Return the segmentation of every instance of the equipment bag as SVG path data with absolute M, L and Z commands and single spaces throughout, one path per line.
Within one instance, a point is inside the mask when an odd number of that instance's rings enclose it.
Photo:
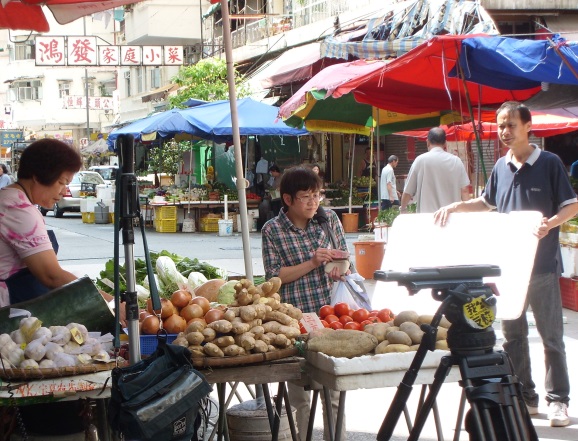
M 196 440 L 196 431 L 199 425 L 198 417 L 200 404 L 212 389 L 202 375 L 194 369 L 190 361 L 191 354 L 186 348 L 175 345 L 166 344 L 166 338 L 160 335 L 157 350 L 149 357 L 129 367 L 113 369 L 110 404 L 108 410 L 109 423 L 113 430 L 122 433 L 127 440 L 167 440 L 175 441 Z

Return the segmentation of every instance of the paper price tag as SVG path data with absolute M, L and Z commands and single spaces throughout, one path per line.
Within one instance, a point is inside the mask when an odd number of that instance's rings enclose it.
M 324 327 L 316 313 L 303 313 L 303 317 L 300 321 L 303 326 L 308 333 L 310 333 L 315 330 L 324 328 Z

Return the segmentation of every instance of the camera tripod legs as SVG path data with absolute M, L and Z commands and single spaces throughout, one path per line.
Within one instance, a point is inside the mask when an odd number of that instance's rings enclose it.
M 462 379 L 460 384 L 464 389 L 462 396 L 462 403 L 464 394 L 470 404 L 470 410 L 466 416 L 466 429 L 470 434 L 470 440 L 481 441 L 529 441 L 538 439 L 527 410 L 519 393 L 520 386 L 516 376 L 512 373 L 509 359 L 506 353 L 500 352 L 493 352 L 482 355 L 454 355 L 443 357 L 434 377 L 430 390 L 416 417 L 413 427 L 407 441 L 418 441 L 422 430 L 443 383 L 453 365 L 459 366 Z M 463 414 L 463 403 L 461 406 L 456 425 L 456 435 L 455 439 L 459 439 Z

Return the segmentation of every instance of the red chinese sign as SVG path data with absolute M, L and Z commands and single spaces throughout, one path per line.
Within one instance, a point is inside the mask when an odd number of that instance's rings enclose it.
M 114 102 L 112 97 L 89 97 L 89 108 L 93 110 L 113 110 Z M 68 109 L 79 109 L 86 108 L 86 96 L 78 96 L 70 95 L 63 98 L 63 108 Z
M 36 65 L 44 66 L 130 66 L 151 65 L 155 66 L 166 65 L 184 65 L 183 46 L 131 46 L 97 45 L 97 37 L 90 36 L 58 37 L 52 36 L 48 37 L 36 36 Z

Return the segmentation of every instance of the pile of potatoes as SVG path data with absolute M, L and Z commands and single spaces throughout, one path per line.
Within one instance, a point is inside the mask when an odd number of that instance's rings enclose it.
M 257 353 L 264 353 L 292 347 L 300 333 L 299 321 L 302 317 L 302 311 L 290 304 L 281 302 L 281 298 L 277 292 L 281 283 L 280 279 L 273 278 L 258 287 L 254 286 L 250 280 L 242 279 L 235 286 L 235 301 L 225 309 L 221 319 L 207 323 L 200 320 L 190 322 L 184 332 L 179 333 L 173 344 L 181 345 L 188 348 L 191 352 L 193 357 L 215 357 L 236 356 Z
M 364 331 L 376 337 L 378 344 L 374 351 L 377 354 L 400 352 L 408 352 L 417 350 L 424 334 L 420 327 L 423 324 L 430 324 L 434 315 L 419 315 L 414 311 L 401 311 L 393 320 L 386 323 L 377 323 L 366 325 Z M 443 317 L 437 330 L 437 340 L 435 344 L 435 349 L 440 349 L 447 350 L 447 331 L 451 323 L 444 317 Z

